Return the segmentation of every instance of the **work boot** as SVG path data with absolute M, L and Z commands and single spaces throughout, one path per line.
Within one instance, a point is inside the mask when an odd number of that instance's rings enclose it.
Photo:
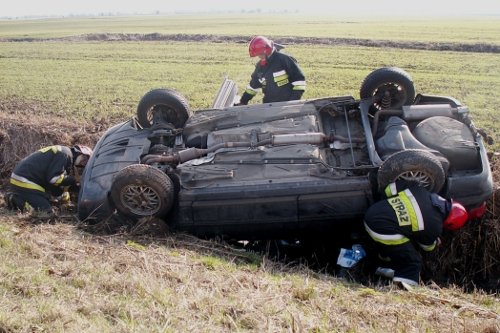
M 393 281 L 394 285 L 395 285 L 400 288 L 410 291 L 415 287 L 419 286 L 419 282 L 410 279 L 398 277 L 394 277 L 392 281 Z
M 13 198 L 14 194 L 10 192 L 7 192 L 4 196 L 4 200 L 6 205 L 9 210 L 13 210 L 17 208 L 16 207 Z
M 392 279 L 394 276 L 395 271 L 393 269 L 389 268 L 382 267 L 378 267 L 375 272 L 375 274 L 383 277 Z

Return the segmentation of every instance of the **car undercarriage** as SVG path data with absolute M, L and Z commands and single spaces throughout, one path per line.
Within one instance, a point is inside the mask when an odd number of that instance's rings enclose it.
M 115 214 L 131 219 L 153 216 L 162 218 L 173 228 L 201 235 L 227 235 L 246 239 L 268 237 L 292 237 L 309 233 L 321 234 L 345 227 L 357 228 L 369 206 L 378 199 L 380 190 L 395 179 L 413 180 L 447 197 L 452 197 L 472 209 L 481 206 L 492 193 L 492 178 L 482 138 L 469 118 L 469 109 L 450 97 L 414 95 L 414 88 L 408 75 L 399 69 L 384 68 L 370 74 L 362 84 L 361 99 L 345 96 L 233 107 L 231 100 L 235 88 L 223 83 L 224 93 L 219 92 L 213 108 L 192 112 L 181 95 L 169 89 L 156 89 L 147 93 L 140 101 L 137 116 L 109 129 L 96 145 L 95 152 L 85 171 L 79 197 L 79 218 L 83 220 L 99 220 Z

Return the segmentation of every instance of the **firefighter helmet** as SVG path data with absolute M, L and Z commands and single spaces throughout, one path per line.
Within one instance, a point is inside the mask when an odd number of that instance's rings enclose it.
M 449 212 L 448 216 L 445 220 L 443 226 L 444 229 L 452 230 L 456 230 L 460 228 L 467 222 L 468 218 L 468 214 L 464 206 L 459 203 L 452 200 L 451 203 L 451 208 Z
M 271 40 L 265 37 L 261 36 L 256 36 L 250 41 L 249 46 L 249 53 L 250 57 L 255 57 L 261 55 L 263 55 L 268 56 L 272 54 L 274 46 L 274 42 Z
M 86 146 L 82 145 L 76 145 L 72 147 L 72 150 L 74 158 L 74 165 L 78 167 L 84 167 L 90 158 L 93 153 L 92 149 Z

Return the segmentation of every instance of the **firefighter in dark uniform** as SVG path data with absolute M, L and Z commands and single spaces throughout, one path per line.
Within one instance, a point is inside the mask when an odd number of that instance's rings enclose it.
M 419 283 L 422 259 L 417 247 L 425 251 L 432 251 L 440 242 L 439 238 L 443 229 L 454 230 L 461 228 L 468 219 L 468 213 L 462 205 L 452 200 L 447 200 L 435 193 L 431 193 L 427 189 L 401 181 L 387 185 L 384 195 L 388 198 L 378 202 L 369 208 L 365 215 L 364 222 L 365 228 L 368 234 L 375 242 L 381 260 L 386 261 L 388 268 L 379 268 L 385 270 L 381 275 L 391 278 L 394 282 L 407 284 L 413 286 Z
M 75 188 L 78 184 L 79 178 L 93 151 L 89 147 L 77 145 L 70 148 L 62 145 L 55 145 L 40 149 L 21 160 L 15 167 L 11 175 L 10 184 L 10 191 L 6 194 L 5 198 L 8 208 L 15 210 L 28 211 L 32 210 L 47 211 L 51 211 L 51 196 L 58 197 L 62 200 L 69 201 L 69 194 L 66 189 Z
M 283 48 L 267 38 L 262 36 L 256 36 L 251 41 L 249 45 L 249 53 L 250 57 L 259 57 L 260 61 L 257 63 L 250 82 L 237 105 L 246 105 L 257 93 L 261 88 L 264 94 L 263 102 L 268 103 L 295 100 L 299 100 L 304 92 L 306 87 L 306 83 L 304 75 L 297 62 L 293 57 L 279 52 L 278 48 Z

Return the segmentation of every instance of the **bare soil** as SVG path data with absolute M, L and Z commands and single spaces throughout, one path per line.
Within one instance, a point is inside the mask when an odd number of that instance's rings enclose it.
M 500 153 L 491 153 L 491 162 L 495 184 L 495 190 L 493 196 L 487 203 L 487 211 L 484 217 L 480 220 L 470 222 L 458 232 L 443 235 L 443 246 L 440 251 L 436 251 L 424 258 L 424 264 L 423 278 L 427 277 L 441 285 L 455 284 L 472 291 L 477 288 L 497 293 L 500 289 Z M 79 143 L 94 147 L 99 138 L 110 125 L 117 122 L 112 119 L 96 119 L 88 123 L 80 122 L 76 123 L 70 119 L 43 116 L 42 110 L 51 107 L 38 101 L 13 100 L 0 100 L 0 182 L 3 190 L 7 184 L 11 171 L 18 161 L 33 151 L 47 145 L 58 144 L 70 146 Z M 307 253 L 303 256 L 318 259 L 316 254 Z M 113 232 L 110 228 L 105 232 Z
M 500 45 L 481 43 L 467 43 L 433 42 L 399 41 L 350 38 L 303 37 L 277 36 L 274 39 L 285 45 L 301 44 L 330 45 L 346 45 L 372 47 L 424 50 L 465 52 L 488 53 L 500 53 Z M 30 37 L 0 38 L 0 42 L 13 42 L 70 41 L 75 42 L 82 41 L 171 41 L 194 42 L 233 43 L 248 43 L 248 36 L 222 35 L 190 34 L 168 34 L 152 33 L 148 34 L 128 33 L 100 33 L 98 34 L 87 34 L 56 38 L 46 38 L 48 39 Z

